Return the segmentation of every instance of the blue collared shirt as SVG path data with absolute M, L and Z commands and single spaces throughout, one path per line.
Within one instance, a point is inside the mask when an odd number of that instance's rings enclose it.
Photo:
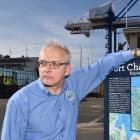
M 69 77 L 65 78 L 64 85 L 62 90 L 59 96 L 49 94 L 47 89 L 42 83 L 40 79 L 37 80 L 26 86 L 18 91 L 10 98 L 8 102 L 5 116 L 3 126 L 1 140 L 76 140 L 76 127 L 78 114 L 79 104 L 82 99 L 92 90 L 99 85 L 102 80 L 104 80 L 111 70 L 120 65 L 124 63 L 132 58 L 130 50 L 125 52 L 121 52 L 113 54 L 110 54 L 106 57 L 97 61 L 96 63 L 84 68 L 72 71 Z

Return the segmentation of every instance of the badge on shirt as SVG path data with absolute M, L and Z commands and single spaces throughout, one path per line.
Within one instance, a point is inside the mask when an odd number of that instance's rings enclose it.
M 69 90 L 65 92 L 67 93 L 65 94 L 68 101 L 73 101 L 75 99 L 75 95 L 74 95 L 73 91 Z

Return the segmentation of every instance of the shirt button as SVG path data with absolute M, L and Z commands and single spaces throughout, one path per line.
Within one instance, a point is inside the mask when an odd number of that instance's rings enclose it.
M 59 108 L 59 111 L 61 111 L 61 108 Z

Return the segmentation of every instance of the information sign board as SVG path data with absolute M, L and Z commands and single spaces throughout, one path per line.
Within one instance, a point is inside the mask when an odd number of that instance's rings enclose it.
M 104 133 L 105 140 L 140 140 L 140 58 L 136 58 L 131 60 L 125 64 L 120 66 L 120 67 L 113 70 L 109 75 L 105 81 L 105 98 L 104 102 L 105 106 L 104 111 L 105 112 L 104 121 L 105 126 Z

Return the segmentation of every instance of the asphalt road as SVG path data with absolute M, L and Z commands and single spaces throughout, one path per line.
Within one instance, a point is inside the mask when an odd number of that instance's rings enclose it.
M 86 98 L 86 100 L 82 101 L 80 105 L 78 121 L 77 130 L 77 140 L 104 140 L 104 123 L 103 125 L 104 117 L 104 109 L 103 111 L 104 98 L 97 98 L 94 97 L 90 98 Z
M 89 99 L 89 97 L 87 98 L 81 102 L 79 112 L 78 122 L 77 127 L 77 140 L 103 140 L 104 138 L 104 137 L 103 130 L 104 132 L 103 121 L 104 118 L 103 113 L 103 100 L 105 99 L 101 98 L 91 97 Z M 5 108 L 7 101 L 6 99 L 0 99 L 0 134 L 1 132 L 2 123 L 3 119 L 5 110 Z
M 3 121 L 5 110 L 6 105 L 7 101 L 7 99 L 0 99 L 0 136 L 1 134 L 1 129 Z

